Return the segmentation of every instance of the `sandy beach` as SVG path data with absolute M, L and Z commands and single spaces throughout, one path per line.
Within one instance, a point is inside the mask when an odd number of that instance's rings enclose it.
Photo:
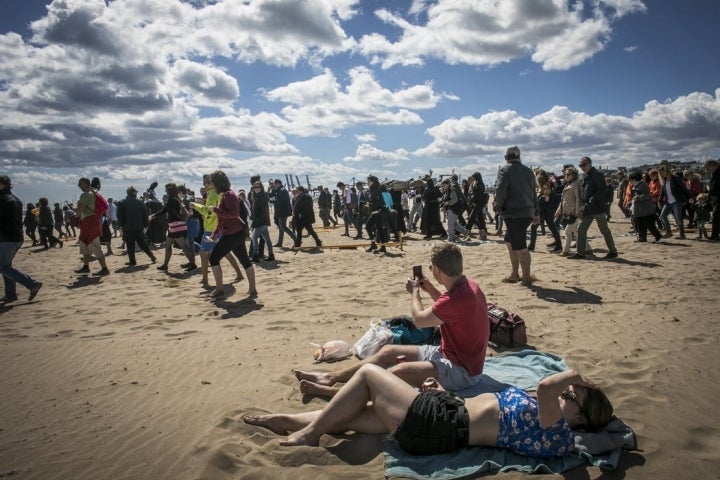
M 18 287 L 19 301 L 0 307 L 0 479 L 251 479 L 384 478 L 381 437 L 368 435 L 324 436 L 320 447 L 281 448 L 274 433 L 242 423 L 241 415 L 252 412 L 303 411 L 323 407 L 323 399 L 303 399 L 291 368 L 313 368 L 314 343 L 338 339 L 353 343 L 367 330 L 370 320 L 409 313 L 409 296 L 403 288 L 413 264 L 427 265 L 431 247 L 440 240 L 425 241 L 419 234 L 410 234 L 402 250 L 393 247 L 385 256 L 358 249 L 299 252 L 276 250 L 277 262 L 257 266 L 258 297 L 247 297 L 247 282 L 233 283 L 226 298 L 211 302 L 199 282 L 201 276 L 182 273 L 183 255 L 173 255 L 169 273 L 159 272 L 140 252 L 137 267 L 127 267 L 114 238 L 115 255 L 108 257 L 111 276 L 79 276 L 72 271 L 80 266 L 77 247 L 69 240 L 63 248 L 45 251 L 26 242 L 13 263 L 45 284 L 35 300 L 27 303 L 27 290 Z M 618 415 L 636 430 L 640 451 L 623 453 L 618 469 L 609 473 L 590 466 L 567 473 L 568 479 L 715 479 L 720 462 L 720 428 L 714 408 L 720 395 L 720 302 L 716 293 L 720 280 L 720 245 L 702 240 L 670 238 L 659 244 L 633 242 L 628 221 L 616 215 L 611 223 L 620 259 L 571 261 L 545 251 L 550 238 L 541 237 L 532 259 L 537 282 L 530 288 L 500 282 L 510 269 L 505 246 L 496 236 L 486 243 L 472 241 L 463 245 L 465 272 L 479 283 L 490 301 L 522 315 L 528 324 L 529 347 L 558 355 L 606 390 Z M 325 245 L 357 242 L 340 236 L 344 229 L 318 230 Z M 590 229 L 591 245 L 602 255 L 604 244 L 595 225 Z M 526 478 L 526 474 L 510 473 L 501 478 Z M 224 262 L 226 279 L 231 279 L 230 266 Z

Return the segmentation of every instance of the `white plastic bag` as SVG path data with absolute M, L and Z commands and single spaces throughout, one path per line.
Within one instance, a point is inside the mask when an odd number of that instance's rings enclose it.
M 392 342 L 393 334 L 392 330 L 380 321 L 376 320 L 371 322 L 370 323 L 370 329 L 353 345 L 353 353 L 360 359 L 364 359 L 376 353 L 383 346 Z

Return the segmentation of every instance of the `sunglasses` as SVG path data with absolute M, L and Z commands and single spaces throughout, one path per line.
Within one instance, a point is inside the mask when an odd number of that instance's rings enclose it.
M 566 390 L 561 393 L 561 397 L 566 400 L 572 401 L 574 403 L 578 406 L 580 413 L 587 420 L 589 417 L 585 408 L 584 405 L 581 405 L 575 392 L 571 390 Z

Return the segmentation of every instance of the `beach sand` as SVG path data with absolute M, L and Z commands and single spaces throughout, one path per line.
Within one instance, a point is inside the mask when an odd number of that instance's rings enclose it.
M 246 296 L 247 282 L 234 283 L 226 297 L 215 302 L 204 297 L 199 275 L 181 274 L 182 255 L 173 255 L 169 275 L 159 271 L 139 252 L 137 268 L 127 268 L 124 254 L 107 257 L 112 274 L 105 277 L 79 276 L 72 271 L 80 266 L 77 248 L 68 240 L 64 248 L 47 251 L 24 244 L 14 265 L 45 283 L 35 300 L 27 303 L 27 291 L 18 286 L 19 301 L 0 307 L 0 478 L 23 479 L 251 479 L 383 478 L 382 438 L 370 435 L 324 436 L 320 447 L 280 448 L 276 434 L 241 422 L 245 413 L 311 410 L 326 404 L 320 399 L 303 399 L 291 369 L 330 369 L 332 365 L 313 365 L 314 343 L 338 339 L 352 343 L 365 333 L 371 320 L 409 313 L 409 296 L 403 288 L 413 264 L 428 265 L 430 249 L 440 240 L 426 241 L 411 233 L 402 251 L 393 247 L 386 256 L 358 249 L 297 252 L 276 250 L 277 264 L 264 262 L 257 267 L 258 297 Z M 465 272 L 483 288 L 488 300 L 522 315 L 527 322 L 530 347 L 558 355 L 607 391 L 617 414 L 637 431 L 640 451 L 623 453 L 618 470 L 606 473 L 590 466 L 567 473 L 568 479 L 717 479 L 720 465 L 720 428 L 714 408 L 720 396 L 720 302 L 716 293 L 720 280 L 720 245 L 702 241 L 671 238 L 658 245 L 633 243 L 628 221 L 615 216 L 611 224 L 621 257 L 613 261 L 572 261 L 546 252 L 549 237 L 540 237 L 532 261 L 537 281 L 532 288 L 501 283 L 509 264 L 504 244 L 495 236 L 487 243 L 473 241 L 463 246 Z M 324 244 L 352 243 L 339 229 L 319 230 Z M 604 255 L 604 243 L 595 226 L 590 229 L 592 247 Z M 518 472 L 498 475 L 503 478 L 527 478 Z M 226 281 L 232 278 L 230 266 L 224 262 Z

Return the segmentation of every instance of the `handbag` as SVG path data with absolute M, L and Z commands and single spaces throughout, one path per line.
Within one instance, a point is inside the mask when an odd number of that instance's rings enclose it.
M 575 223 L 576 219 L 576 215 L 572 214 L 563 214 L 563 220 L 565 224 L 571 224 Z
M 519 315 L 511 313 L 504 309 L 493 304 L 488 304 L 488 314 L 490 325 L 490 341 L 497 346 L 501 346 L 514 348 L 527 346 L 527 335 L 525 321 Z
M 168 232 L 171 233 L 176 233 L 180 232 L 185 231 L 187 230 L 187 226 L 186 222 L 178 221 L 174 221 L 176 222 L 169 222 L 168 225 Z

